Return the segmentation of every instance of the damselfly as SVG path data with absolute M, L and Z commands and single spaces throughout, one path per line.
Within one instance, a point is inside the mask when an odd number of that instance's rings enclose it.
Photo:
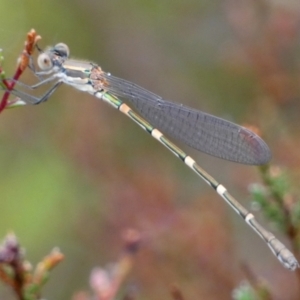
M 182 105 L 167 101 L 147 90 L 142 88 L 135 84 L 113 76 L 109 73 L 104 72 L 98 65 L 90 62 L 69 59 L 69 50 L 67 45 L 60 43 L 43 51 L 39 49 L 40 53 L 37 60 L 40 71 L 36 72 L 33 63 L 31 67 L 40 80 L 35 86 L 27 86 L 19 82 L 18 83 L 30 89 L 34 89 L 47 83 L 53 83 L 53 85 L 42 97 L 38 98 L 23 91 L 14 89 L 10 92 L 26 103 L 38 104 L 47 100 L 60 85 L 64 83 L 86 92 L 106 102 L 126 115 L 161 143 L 180 159 L 218 193 L 245 221 L 267 244 L 282 264 L 290 270 L 295 270 L 298 266 L 298 262 L 292 253 L 271 233 L 266 230 L 256 221 L 255 217 L 234 198 L 229 193 L 224 186 L 219 183 L 196 163 L 191 157 L 186 154 L 165 136 L 162 132 L 177 140 L 181 141 L 194 148 L 211 155 L 224 159 L 240 163 L 252 165 L 258 165 L 267 163 L 271 157 L 269 148 L 259 136 L 247 129 L 238 125 L 194 109 L 189 108 Z M 138 114 L 120 99 L 124 99 L 134 106 Z

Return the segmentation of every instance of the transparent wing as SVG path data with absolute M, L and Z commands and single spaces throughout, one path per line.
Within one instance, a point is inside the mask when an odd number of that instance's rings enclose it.
M 164 133 L 175 139 L 183 142 L 191 147 L 213 156 L 240 163 L 252 165 L 258 165 L 267 163 L 270 159 L 271 155 L 270 151 L 267 145 L 258 135 L 243 127 L 228 121 L 182 105 L 167 101 L 147 90 L 142 88 L 137 85 L 119 78 L 104 73 L 104 78 L 108 85 L 107 90 L 113 94 L 130 102 L 139 114 Z

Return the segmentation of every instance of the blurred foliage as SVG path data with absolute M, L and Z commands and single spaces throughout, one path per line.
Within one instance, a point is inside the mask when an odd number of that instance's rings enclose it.
M 0 246 L 0 280 L 12 289 L 15 295 L 16 299 L 25 300 L 33 300 L 42 299 L 42 288 L 48 280 L 52 269 L 58 265 L 64 258 L 63 254 L 56 248 L 52 250 L 50 254 L 45 257 L 33 268 L 30 262 L 26 260 L 23 250 L 14 234 L 8 234 Z M 119 292 L 122 285 L 133 265 L 134 261 L 134 256 L 139 249 L 140 241 L 140 233 L 132 229 L 124 230 L 122 239 L 124 244 L 123 252 L 119 259 L 119 261 L 105 268 L 94 268 L 90 277 L 90 284 L 93 294 L 89 295 L 85 292 L 78 292 L 73 299 L 98 299 L 105 300 L 114 299 Z
M 119 236 L 126 228 L 136 228 L 142 236 L 142 246 L 136 257 L 127 285 L 137 291 L 137 299 L 171 299 L 170 284 L 175 283 L 186 299 L 231 299 L 234 288 L 247 276 L 240 268 L 240 261 L 246 261 L 254 273 L 264 277 L 275 299 L 299 299 L 299 277 L 283 269 L 264 244 L 204 183 L 141 130 L 117 112 L 89 96 L 67 87 L 61 87 L 46 104 L 4 111 L 1 115 L 0 138 L 0 189 L 1 193 L 0 232 L 3 237 L 8 230 L 14 230 L 27 249 L 29 258 L 34 263 L 51 247 L 58 245 L 67 257 L 45 288 L 44 296 L 49 299 L 70 299 L 75 291 L 86 289 L 91 268 L 115 259 L 123 248 Z M 74 57 L 95 61 L 106 71 L 136 83 L 168 99 L 191 106 L 242 124 L 250 124 L 257 127 L 272 149 L 274 163 L 286 169 L 293 195 L 299 194 L 298 186 L 300 157 L 299 152 L 299 44 L 300 5 L 297 1 L 289 0 L 254 1 L 250 0 L 202 1 L 97 0 L 33 1 L 2 0 L 0 14 L 1 47 L 5 58 L 4 67 L 8 77 L 12 75 L 28 29 L 35 28 L 42 37 L 40 48 L 63 41 L 68 44 Z M 220 181 L 245 205 L 251 205 L 247 195 L 247 185 L 263 180 L 255 169 L 208 157 L 203 154 L 190 151 L 199 163 Z M 12 294 L 4 287 L 0 288 L 0 299 L 14 299 Z M 29 70 L 22 77 L 22 81 L 31 83 L 36 80 Z M 294 226 L 299 228 L 296 216 Z M 292 212 L 299 214 L 297 206 Z
M 25 258 L 24 251 L 20 246 L 17 239 L 14 234 L 8 234 L 5 238 L 0 247 L 0 278 L 2 282 L 9 286 L 14 293 L 17 299 L 31 300 L 40 299 L 41 297 L 41 289 L 48 279 L 52 269 L 63 260 L 63 256 L 58 249 L 54 249 L 48 256 L 44 257 L 40 263 L 34 268 L 32 266 Z

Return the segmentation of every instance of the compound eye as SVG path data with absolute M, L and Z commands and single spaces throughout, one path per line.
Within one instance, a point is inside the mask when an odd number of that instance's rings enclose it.
M 68 57 L 69 55 L 69 47 L 65 44 L 63 43 L 59 43 L 54 46 L 54 52 L 58 55 L 62 57 Z
M 41 70 L 48 70 L 52 68 L 53 66 L 53 64 L 48 54 L 44 53 L 43 53 L 39 55 L 37 61 L 38 65 Z

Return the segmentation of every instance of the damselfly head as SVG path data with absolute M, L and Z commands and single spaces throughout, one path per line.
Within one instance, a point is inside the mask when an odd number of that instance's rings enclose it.
M 52 47 L 47 49 L 39 55 L 37 61 L 38 65 L 41 70 L 46 71 L 56 67 L 60 68 L 64 61 L 68 58 L 69 54 L 69 49 L 67 45 L 63 43 L 59 43 Z

